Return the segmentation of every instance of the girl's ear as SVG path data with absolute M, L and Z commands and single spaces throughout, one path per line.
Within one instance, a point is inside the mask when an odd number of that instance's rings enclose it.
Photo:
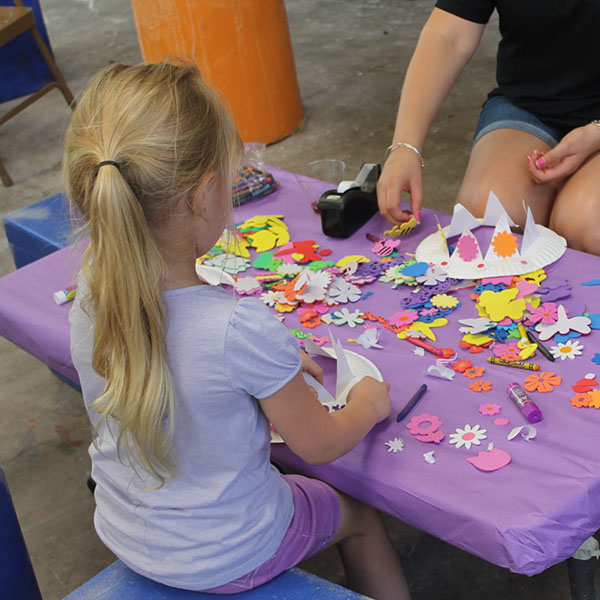
M 216 172 L 209 172 L 203 176 L 194 190 L 190 194 L 188 198 L 188 206 L 193 216 L 198 216 L 205 212 L 206 212 L 205 199 L 207 190 L 215 180 L 216 176 Z

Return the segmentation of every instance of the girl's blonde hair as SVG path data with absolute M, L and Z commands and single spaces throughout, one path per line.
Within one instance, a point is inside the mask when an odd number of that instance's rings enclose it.
M 195 66 L 164 63 L 133 66 L 114 64 L 104 69 L 93 79 L 75 111 L 65 139 L 64 168 L 67 192 L 86 223 L 90 240 L 84 256 L 82 270 L 89 286 L 89 294 L 85 300 L 93 313 L 95 324 L 92 364 L 95 371 L 107 380 L 106 388 L 92 405 L 102 418 L 113 417 L 119 426 L 117 449 L 125 447 L 129 459 L 133 452 L 143 468 L 156 478 L 161 486 L 175 472 L 175 463 L 170 450 L 173 428 L 173 391 L 167 360 L 163 307 L 161 299 L 166 267 L 154 239 L 153 230 L 163 222 L 181 200 L 190 201 L 204 175 L 217 174 L 229 190 L 241 143 L 232 121 L 215 93 L 203 83 Z M 99 165 L 104 161 L 113 161 L 117 164 Z

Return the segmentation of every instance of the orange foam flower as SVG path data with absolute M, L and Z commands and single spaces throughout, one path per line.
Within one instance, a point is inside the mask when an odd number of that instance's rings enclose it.
M 531 392 L 535 391 L 542 392 L 550 392 L 554 390 L 554 387 L 560 385 L 562 378 L 556 375 L 552 372 L 540 372 L 542 373 L 529 375 L 525 380 L 524 385 L 525 390 Z
M 460 360 L 451 364 L 451 368 L 456 372 L 463 373 L 469 368 L 473 365 L 472 364 L 470 360 Z
M 512 352 L 508 352 L 503 354 L 499 357 L 506 362 L 516 362 L 521 361 L 521 358 L 519 354 Z
M 571 397 L 570 401 L 572 405 L 578 408 L 583 407 L 587 407 L 589 404 L 588 394 L 587 393 L 584 393 L 580 394 L 576 394 L 575 396 Z
M 485 369 L 481 367 L 476 366 L 472 366 L 463 372 L 463 376 L 472 379 L 482 376 L 485 371 Z
M 474 391 L 477 392 L 486 392 L 491 390 L 492 388 L 492 383 L 489 381 L 476 381 L 470 384 L 469 383 L 469 388 Z
M 517 251 L 518 243 L 516 236 L 510 232 L 506 231 L 500 231 L 494 238 L 491 243 L 497 255 L 504 258 L 510 257 Z

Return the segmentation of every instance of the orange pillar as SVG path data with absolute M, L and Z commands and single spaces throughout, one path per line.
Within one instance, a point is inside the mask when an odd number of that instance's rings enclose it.
M 283 0 L 131 0 L 142 54 L 145 62 L 160 62 L 171 56 L 197 63 L 205 81 L 225 97 L 243 140 L 270 143 L 286 137 L 300 124 L 303 114 L 288 26 Z

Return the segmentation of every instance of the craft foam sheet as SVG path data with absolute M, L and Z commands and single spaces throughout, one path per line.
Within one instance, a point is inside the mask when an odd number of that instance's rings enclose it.
M 518 275 L 528 273 L 544 267 L 558 260 L 566 251 L 566 240 L 555 232 L 541 225 L 534 224 L 530 209 L 527 213 L 525 232 L 524 236 L 518 236 L 510 231 L 511 220 L 496 199 L 490 198 L 485 217 L 476 220 L 463 205 L 456 204 L 450 225 L 432 233 L 419 244 L 416 251 L 416 260 L 434 264 L 445 269 L 450 277 L 464 279 Z M 493 226 L 495 230 L 490 241 L 487 234 L 482 235 L 479 231 Z M 453 254 L 449 257 L 447 246 L 450 240 L 455 247 Z

